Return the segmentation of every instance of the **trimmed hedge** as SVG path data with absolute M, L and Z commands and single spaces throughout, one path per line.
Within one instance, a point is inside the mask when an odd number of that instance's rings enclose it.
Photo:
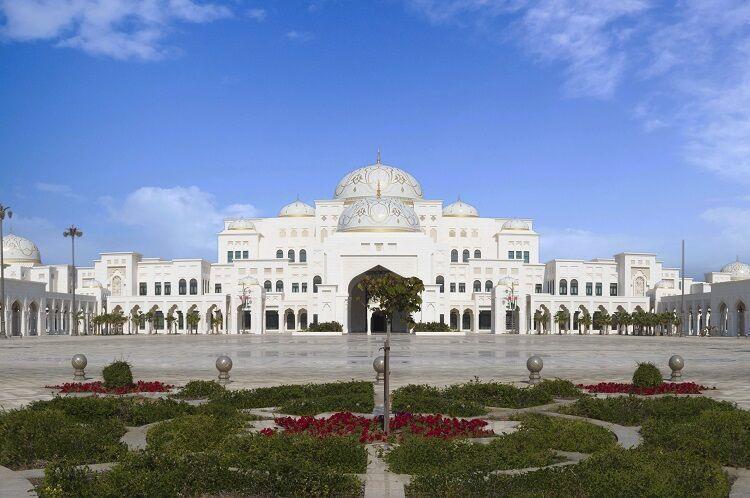
M 535 386 L 535 388 L 546 392 L 554 398 L 578 398 L 585 395 L 574 383 L 568 380 L 557 378 L 553 379 L 544 379 Z
M 652 417 L 672 421 L 678 421 L 696 416 L 705 410 L 733 411 L 738 410 L 734 404 L 724 401 L 718 401 L 705 397 L 683 397 L 667 396 L 650 399 L 634 396 L 615 396 L 617 397 L 601 398 L 585 397 L 570 405 L 561 407 L 559 411 L 563 413 L 597 419 L 628 426 L 643 424 L 647 419 Z
M 239 416 L 227 417 L 217 417 L 209 415 L 189 415 L 161 423 L 150 428 L 147 433 L 146 439 L 148 449 L 155 452 L 174 452 L 178 453 L 206 451 L 218 446 L 229 436 L 239 431 L 244 424 L 244 420 Z
M 540 448 L 547 448 L 566 451 L 585 453 L 591 453 L 612 448 L 617 445 L 617 440 L 614 434 L 605 428 L 586 422 L 539 414 L 525 414 L 512 418 L 521 422 L 521 426 L 518 431 L 509 435 L 525 439 L 527 445 L 533 445 Z
M 487 414 L 486 407 L 521 408 L 543 405 L 553 401 L 552 395 L 547 392 L 548 386 L 519 388 L 512 385 L 493 382 L 482 382 L 477 380 L 466 383 L 453 385 L 442 388 L 425 385 L 408 385 L 394 391 L 392 397 L 394 411 L 403 411 L 425 413 L 441 413 L 453 416 L 475 416 Z
M 195 413 L 197 408 L 186 403 L 168 399 L 160 399 L 136 397 L 93 397 L 57 397 L 47 401 L 37 401 L 30 404 L 28 410 L 38 411 L 51 409 L 60 410 L 77 421 L 85 423 L 93 423 L 100 420 L 116 419 L 128 426 L 138 426 L 176 417 L 181 415 Z
M 633 375 L 632 380 L 633 385 L 638 388 L 655 388 L 663 383 L 663 378 L 661 373 L 657 367 L 652 363 L 643 362 L 645 363 L 639 363 Z
M 133 385 L 133 378 L 131 369 L 129 363 L 121 360 L 119 361 L 115 361 L 106 366 L 102 371 L 104 385 L 107 389 L 111 389 Z
M 179 392 L 172 396 L 175 398 L 182 399 L 205 399 L 218 396 L 225 392 L 225 387 L 215 381 L 195 380 L 188 382 L 185 386 L 181 388 Z
M 451 329 L 449 325 L 441 322 L 419 322 L 414 325 L 413 330 L 415 332 L 422 332 L 426 331 L 435 332 L 455 332 L 455 329 Z
M 350 381 L 318 384 L 296 385 L 284 385 L 272 387 L 265 387 L 248 390 L 226 391 L 211 399 L 216 402 L 224 403 L 239 409 L 278 407 L 281 412 L 296 415 L 314 415 L 318 413 L 330 411 L 352 411 L 370 413 L 374 407 L 374 387 L 372 382 L 362 381 Z
M 706 410 L 694 417 L 678 421 L 661 418 L 651 418 L 644 423 L 641 432 L 647 445 L 697 455 L 729 466 L 750 467 L 750 412 L 738 410 L 732 411 Z
M 326 322 L 314 323 L 309 324 L 309 325 L 305 331 L 316 332 L 339 332 L 343 331 L 343 325 L 335 320 L 330 322 Z
M 20 409 L 6 412 L 0 416 L 0 465 L 13 468 L 28 467 L 41 467 L 48 461 L 65 457 L 75 463 L 96 463 L 113 461 L 127 449 L 119 440 L 126 431 L 122 422 L 112 419 L 101 419 L 86 423 L 82 422 L 60 410 L 50 409 L 38 410 Z
M 431 497 L 464 498 L 468 496 L 503 497 L 593 497 L 690 496 L 728 496 L 730 483 L 719 465 L 693 456 L 656 450 L 624 450 L 615 448 L 595 454 L 580 464 L 546 469 L 514 476 L 489 474 L 480 472 L 434 473 L 415 475 L 407 489 L 407 497 Z

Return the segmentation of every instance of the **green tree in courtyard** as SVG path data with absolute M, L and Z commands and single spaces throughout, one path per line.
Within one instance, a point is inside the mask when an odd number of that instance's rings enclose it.
M 402 277 L 391 272 L 382 274 L 365 276 L 357 285 L 359 289 L 363 291 L 365 296 L 365 304 L 369 307 L 371 303 L 375 304 L 374 310 L 380 311 L 386 318 L 388 325 L 390 331 L 395 315 L 404 314 L 410 328 L 414 323 L 411 314 L 421 310 L 422 299 L 421 294 L 425 288 L 423 282 L 418 277 Z

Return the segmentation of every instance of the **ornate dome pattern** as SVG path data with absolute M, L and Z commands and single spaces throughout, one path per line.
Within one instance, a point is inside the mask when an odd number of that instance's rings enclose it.
M 283 207 L 280 211 L 278 215 L 280 217 L 310 217 L 315 215 L 315 208 L 297 199 L 293 202 Z
M 478 217 L 479 215 L 478 210 L 473 206 L 459 199 L 457 201 L 448 205 L 443 208 L 443 216 L 448 217 Z
M 24 263 L 41 264 L 41 258 L 39 250 L 35 244 L 29 240 L 11 233 L 3 237 L 3 253 L 5 264 Z
M 353 199 L 377 196 L 379 190 L 381 197 L 392 197 L 410 200 L 423 199 L 423 191 L 419 182 L 410 174 L 400 169 L 377 162 L 377 163 L 354 170 L 345 176 L 336 187 L 334 195 L 335 199 Z
M 255 225 L 251 220 L 244 218 L 239 218 L 241 219 L 236 219 L 229 222 L 227 226 L 227 230 L 255 230 Z
M 524 230 L 529 231 L 529 226 L 527 222 L 523 220 L 517 219 L 512 219 L 503 223 L 502 230 Z
M 419 232 L 420 226 L 417 215 L 412 208 L 406 205 L 398 199 L 390 197 L 368 197 L 356 200 L 353 204 L 346 207 L 339 218 L 338 225 L 338 231 L 345 232 L 366 231 L 373 232 L 386 231 Z
M 737 280 L 750 279 L 750 265 L 740 262 L 738 258 L 736 261 L 728 264 L 723 267 L 721 271 L 726 273 L 730 273 L 732 280 Z

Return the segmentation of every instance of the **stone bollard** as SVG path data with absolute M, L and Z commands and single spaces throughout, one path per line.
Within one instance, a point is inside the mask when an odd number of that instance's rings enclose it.
M 534 385 L 540 382 L 541 377 L 539 373 L 543 367 L 543 359 L 539 356 L 535 355 L 528 358 L 526 366 L 530 373 L 529 376 L 529 384 Z
M 229 373 L 232 368 L 233 363 L 230 357 L 224 355 L 217 357 L 216 363 L 216 367 L 219 372 L 219 376 L 218 376 L 220 384 L 226 384 L 230 382 L 230 377 Z
M 85 355 L 81 354 L 75 354 L 72 358 L 71 363 L 74 369 L 74 380 L 81 380 L 85 379 L 85 372 L 84 370 L 87 365 L 87 359 Z
M 682 374 L 682 370 L 684 367 L 684 359 L 679 355 L 674 355 L 669 358 L 668 364 L 671 370 L 671 375 L 670 380 L 674 382 L 681 380 Z
M 383 356 L 377 356 L 373 362 L 373 368 L 376 372 L 376 376 L 375 381 L 378 382 L 384 380 L 385 366 L 385 360 Z

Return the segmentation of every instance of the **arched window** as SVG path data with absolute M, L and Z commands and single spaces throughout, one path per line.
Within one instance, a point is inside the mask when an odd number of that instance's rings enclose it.
M 288 260 L 291 262 L 295 262 L 295 251 L 291 249 L 289 249 L 287 255 L 288 253 Z
M 474 259 L 481 259 L 481 251 L 477 249 L 474 252 Z
M 462 255 L 463 262 L 468 262 L 470 255 L 470 253 L 468 249 L 464 249 Z
M 186 283 L 186 279 L 180 279 L 178 283 L 178 291 L 179 295 L 185 295 L 187 291 Z
M 458 262 L 458 251 L 455 249 L 454 248 L 451 252 L 451 262 Z
M 567 280 L 563 279 L 561 279 L 559 283 L 559 294 L 562 295 L 566 295 L 567 293 Z
M 578 282 L 576 279 L 572 279 L 570 283 L 570 295 L 578 295 Z
M 439 291 L 440 293 L 444 293 L 444 277 L 442 276 L 438 276 L 437 278 L 436 276 L 436 280 L 435 284 L 440 286 Z
M 276 258 L 279 259 L 283 259 L 284 255 L 283 250 L 279 249 L 276 253 Z
M 315 276 L 313 279 L 313 293 L 317 293 L 318 291 L 318 285 L 322 284 L 322 278 L 319 276 Z
M 196 290 L 198 289 L 197 280 L 195 279 L 191 279 L 190 282 L 190 295 L 197 295 L 198 291 Z
M 485 292 L 491 292 L 493 288 L 493 283 L 491 280 L 487 280 L 485 283 Z
M 270 280 L 266 280 L 264 283 L 264 289 L 268 292 L 272 291 L 272 283 Z
M 284 285 L 282 280 L 277 280 L 276 283 L 276 292 L 283 292 L 284 288 Z
M 306 250 L 302 249 L 299 252 L 299 262 L 306 262 L 307 258 L 306 257 Z
M 475 280 L 473 283 L 473 291 L 476 292 L 481 292 L 482 286 L 481 281 L 479 280 Z

